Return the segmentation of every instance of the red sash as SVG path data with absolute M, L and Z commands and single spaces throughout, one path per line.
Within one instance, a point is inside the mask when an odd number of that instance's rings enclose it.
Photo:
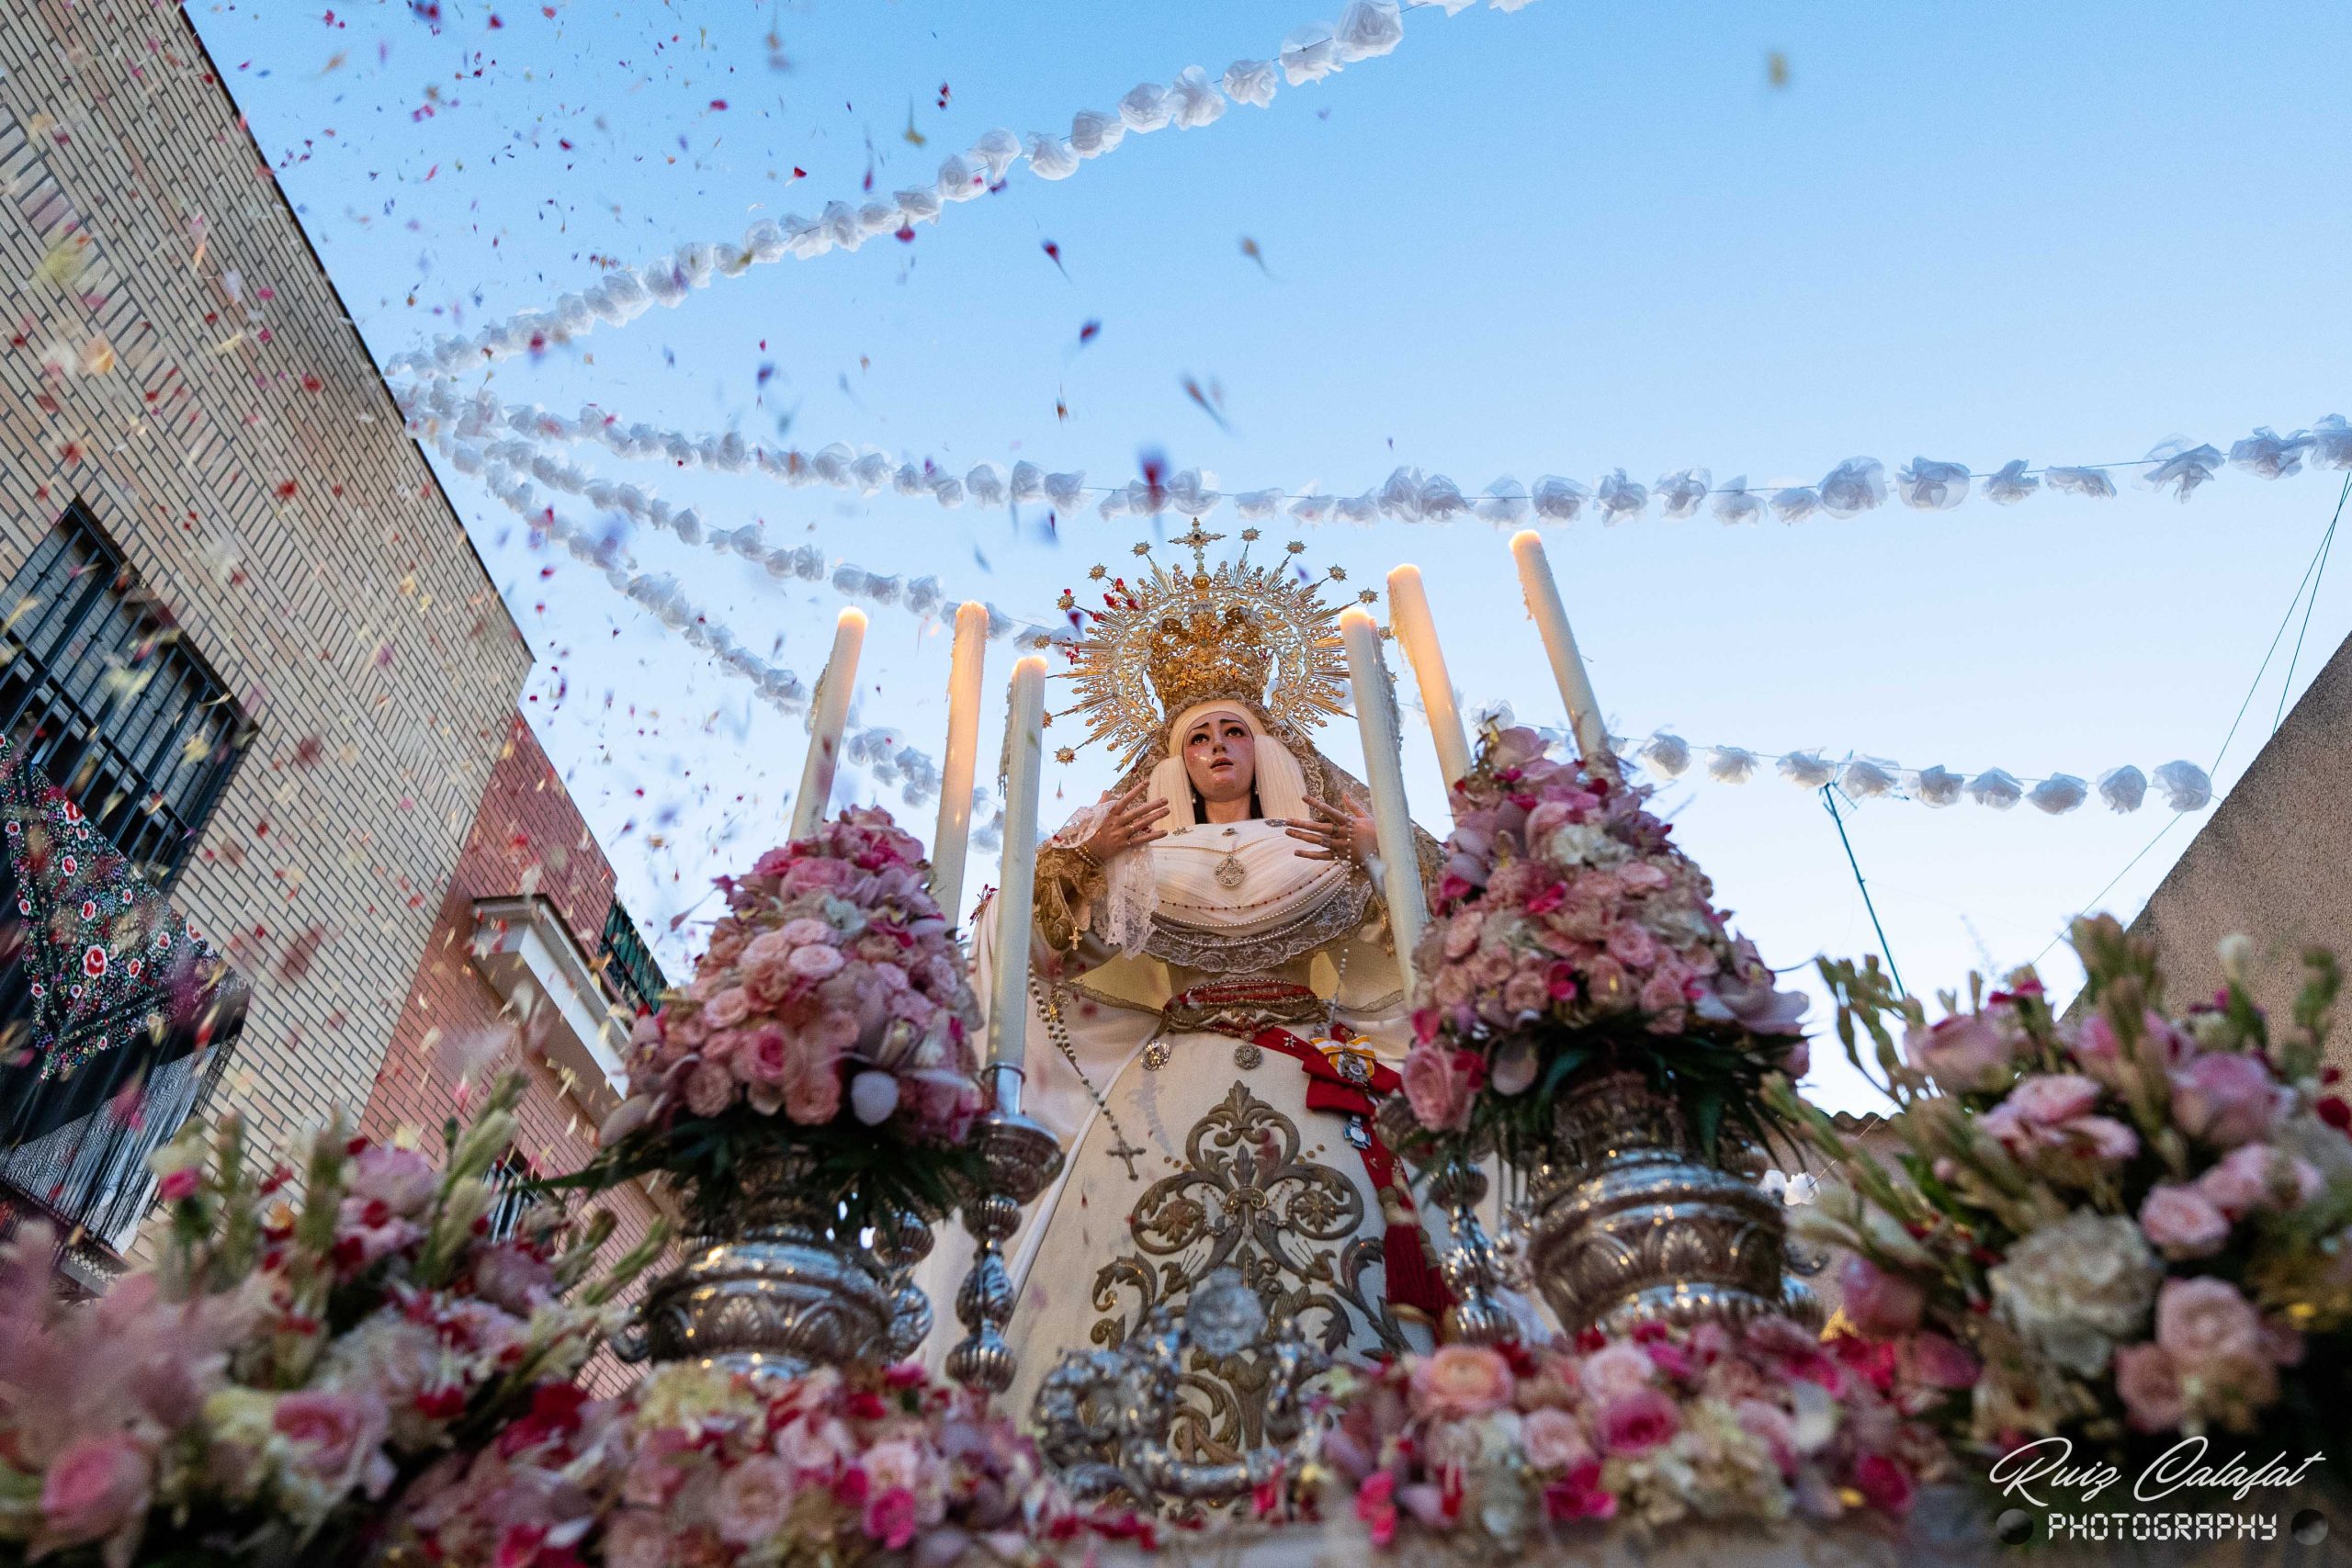
M 1396 1071 L 1363 1054 L 1354 1058 L 1365 1069 L 1361 1077 L 1350 1076 L 1314 1045 L 1283 1028 L 1269 1027 L 1255 1034 L 1252 1043 L 1298 1060 L 1310 1079 L 1306 1103 L 1310 1110 L 1338 1112 L 1351 1119 L 1351 1130 L 1362 1133 L 1362 1143 L 1351 1137 L 1387 1223 L 1383 1241 L 1387 1301 L 1393 1314 L 1422 1316 L 1433 1327 L 1442 1322 L 1450 1299 L 1419 1224 L 1408 1184 L 1373 1122 L 1377 1099 L 1396 1091 L 1401 1082 Z

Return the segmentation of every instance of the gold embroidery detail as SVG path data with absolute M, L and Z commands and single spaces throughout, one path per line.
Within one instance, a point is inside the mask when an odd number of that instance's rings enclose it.
M 1091 1327 L 1091 1342 L 1108 1348 L 1123 1344 L 1157 1305 L 1181 1309 L 1193 1288 L 1217 1268 L 1237 1269 L 1274 1314 L 1289 1314 L 1329 1351 L 1373 1340 L 1396 1351 L 1405 1344 L 1394 1318 L 1374 1302 L 1381 1275 L 1384 1245 L 1376 1228 L 1363 1235 L 1367 1207 L 1357 1186 L 1337 1169 L 1301 1158 L 1303 1141 L 1296 1122 L 1237 1082 L 1186 1135 L 1186 1168 L 1154 1183 L 1136 1204 L 1127 1223 L 1137 1250 L 1104 1265 L 1095 1279 L 1092 1303 L 1103 1315 Z M 1191 1353 L 1169 1439 L 1183 1459 L 1224 1463 L 1262 1441 L 1270 1369 L 1250 1351 L 1221 1359 L 1196 1348 Z M 1122 1295 L 1129 1290 L 1136 1299 L 1123 1310 Z

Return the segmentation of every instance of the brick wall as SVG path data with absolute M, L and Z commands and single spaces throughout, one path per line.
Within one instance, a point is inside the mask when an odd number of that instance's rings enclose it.
M 271 1141 L 367 1099 L 492 768 L 508 746 L 516 697 L 532 659 L 399 416 L 377 371 L 194 34 L 175 6 L 13 0 L 0 14 L 0 573 L 14 570 L 73 498 L 82 497 L 260 728 L 176 889 L 177 902 L 254 980 L 254 1009 L 224 1094 Z
M 565 1175 L 584 1164 L 595 1148 L 594 1114 L 570 1091 L 530 1036 L 532 1030 L 503 1011 L 500 998 L 472 963 L 475 899 L 537 894 L 547 897 L 593 963 L 613 896 L 614 873 L 526 721 L 515 714 L 439 906 L 436 919 L 361 1122 L 363 1132 L 382 1139 L 409 1129 L 435 1158 L 443 1156 L 439 1129 L 472 1092 L 503 1072 L 522 1068 L 531 1084 L 518 1108 L 516 1145 L 539 1176 Z M 594 1201 L 613 1210 L 619 1223 L 610 1251 L 614 1256 L 640 1240 L 658 1211 L 644 1190 L 627 1186 Z

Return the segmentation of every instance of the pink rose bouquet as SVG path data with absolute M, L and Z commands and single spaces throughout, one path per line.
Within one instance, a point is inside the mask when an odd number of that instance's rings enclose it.
M 915 1364 L 845 1374 L 826 1369 L 790 1380 L 763 1382 L 687 1364 L 660 1367 L 621 1400 L 591 1403 L 572 1388 L 549 1390 L 476 1453 L 448 1456 L 413 1488 L 390 1533 L 394 1543 L 448 1568 L 671 1568 L 755 1562 L 790 1568 L 848 1568 L 878 1560 L 948 1564 L 974 1551 L 1007 1564 L 1050 1562 L 1060 1544 L 1151 1535 L 1135 1515 L 1082 1511 L 1047 1474 L 1033 1444 L 975 1397 L 932 1380 Z
M 1841 1007 L 1840 1032 L 1864 1072 L 1861 1040 L 1875 1046 L 1876 1081 L 1894 1104 L 1877 1149 L 1853 1147 L 1829 1121 L 1784 1095 L 1784 1109 L 1839 1166 L 1813 1205 L 1798 1211 L 1798 1233 L 1849 1251 L 1841 1280 L 1847 1318 L 1858 1331 L 1899 1344 L 1919 1331 L 1950 1337 L 1983 1362 L 1983 1377 L 1940 1415 L 1959 1439 L 2002 1452 L 2029 1438 L 2060 1434 L 2123 1460 L 2204 1432 L 2323 1434 L 2338 1428 L 2352 1379 L 2352 1118 L 2321 1058 L 2339 976 L 2332 954 L 2307 953 L 2309 978 L 2288 1027 L 2276 1030 L 2245 990 L 2239 938 L 2223 945 L 2224 989 L 2210 1000 L 2169 1013 L 2151 945 L 2102 917 L 2077 922 L 2073 934 L 2087 976 L 2077 1018 L 2056 1017 L 2030 969 L 1989 995 L 1973 981 L 1967 1009 L 1931 1024 L 1917 1001 L 1897 998 L 1875 964 L 1823 964 Z
M 604 1153 L 577 1180 L 596 1186 L 659 1170 L 685 1179 L 705 1194 L 723 1190 L 742 1139 L 797 1145 L 813 1159 L 817 1179 L 841 1191 L 854 1228 L 879 1204 L 935 1210 L 947 1204 L 967 1133 L 981 1106 L 974 1043 L 978 1021 L 963 960 L 947 920 L 932 897 L 920 845 L 879 808 L 851 808 L 806 839 L 763 853 L 747 874 L 719 879 L 729 903 L 689 983 L 636 1022 L 628 1065 L 632 1096 L 606 1121 Z
M 1634 1067 L 1682 1100 L 1706 1142 L 1727 1121 L 1754 1136 L 1764 1134 L 1758 1090 L 1771 1071 L 1801 1077 L 1807 1066 L 1800 994 L 1780 991 L 1751 944 L 1730 934 L 1700 868 L 1669 842 L 1670 827 L 1644 807 L 1647 793 L 1576 761 L 1554 761 L 1531 729 L 1489 731 L 1476 771 L 1461 783 L 1430 926 L 1414 958 L 1420 987 L 1413 1019 L 1417 1042 L 1402 1070 L 1404 1094 L 1425 1133 L 1506 1141 L 1546 1126 L 1555 1092 L 1579 1070 Z
M 577 1372 L 617 1317 L 613 1296 L 664 1244 L 659 1234 L 592 1282 L 612 1221 L 605 1215 L 574 1234 L 552 1203 L 524 1235 L 490 1240 L 485 1172 L 512 1140 L 518 1078 L 497 1087 L 441 1170 L 411 1150 L 369 1144 L 332 1124 L 313 1139 L 300 1182 L 288 1166 L 256 1171 L 236 1120 L 223 1119 L 210 1145 L 194 1125 L 155 1157 L 165 1203 L 153 1264 L 90 1304 L 61 1305 L 47 1277 L 48 1238 L 22 1238 L 0 1276 L 0 1542 L 62 1562 L 332 1561 L 350 1549 L 443 1450 L 475 1439 Z
M 1591 1330 L 1572 1342 L 1536 1348 L 1451 1346 L 1391 1362 L 1370 1380 L 1341 1383 L 1318 1456 L 1352 1494 L 1352 1511 L 1377 1546 L 1391 1546 L 1402 1529 L 1479 1536 L 1514 1551 L 1534 1539 L 1613 1519 L 1646 1531 L 1690 1520 L 1751 1525 L 1797 1517 L 1826 1522 L 1860 1512 L 1899 1519 L 1946 1456 L 1940 1438 L 1913 1417 L 1976 1371 L 1964 1351 L 1939 1338 L 1942 1357 L 1899 1356 L 1892 1347 L 1845 1334 L 1823 1340 L 1785 1319 L 1764 1318 L 1735 1330 L 1713 1323 L 1680 1331 L 1652 1325 L 1614 1339 Z

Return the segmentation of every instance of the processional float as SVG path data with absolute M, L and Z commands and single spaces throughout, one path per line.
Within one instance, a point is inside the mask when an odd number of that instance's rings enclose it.
M 1818 1318 L 1803 1283 L 1785 1277 L 1781 1205 L 1746 1172 L 1722 1168 L 1675 1102 L 1633 1072 L 1597 1072 L 1559 1098 L 1539 1156 L 1512 1171 L 1506 1231 L 1527 1230 L 1524 1245 L 1497 1242 L 1480 1218 L 1495 1150 L 1455 1150 L 1422 1172 L 1453 1235 L 1440 1268 L 1451 1295 L 1447 1337 L 1489 1345 L 1521 1331 L 1503 1292 L 1532 1283 L 1565 1328 L 1741 1319 L 1770 1311 Z M 1157 1305 L 1120 1346 L 1069 1354 L 1042 1382 L 1034 1409 L 1044 1449 L 1080 1494 L 1125 1491 L 1148 1503 L 1199 1506 L 1243 1497 L 1283 1471 L 1305 1424 L 1303 1396 L 1330 1360 L 1229 1269 L 1199 1282 L 1181 1315 Z M 872 1362 L 910 1355 L 931 1332 L 932 1307 L 911 1278 L 944 1213 L 907 1212 L 851 1237 L 810 1213 L 765 1225 L 757 1192 L 747 1194 L 745 1235 L 722 1238 L 648 1292 L 641 1354 L 792 1371 L 817 1363 Z M 953 1305 L 966 1335 L 946 1355 L 946 1372 L 966 1387 L 1002 1393 L 1018 1371 L 1003 1332 L 1017 1307 L 1003 1248 L 1066 1158 L 1051 1132 L 1022 1111 L 1046 667 L 1034 653 L 1018 659 L 1011 678 L 1003 771 L 1003 848 L 993 932 L 983 1110 L 970 1134 L 978 1156 L 958 1207 L 978 1248 Z M 1449 792 L 1473 772 L 1473 758 L 1418 569 L 1402 565 L 1389 574 L 1391 626 L 1351 604 L 1337 626 L 1363 744 L 1385 896 L 1408 984 L 1428 909 L 1403 780 L 1398 705 L 1380 644 L 1393 636 L 1411 663 Z M 970 826 L 989 612 L 967 603 L 956 615 L 941 801 L 931 859 L 932 890 L 951 921 L 957 918 Z M 1213 1462 L 1179 1456 L 1168 1434 L 1188 1353 L 1257 1354 L 1269 1391 L 1262 1444 Z M 1527 609 L 1538 630 L 1586 770 L 1616 780 L 1619 768 L 1540 536 L 1524 530 L 1510 542 Z M 796 840 L 819 828 L 831 794 L 866 621 L 846 609 L 810 708 L 811 739 L 792 822 Z M 1407 1119 L 1399 1094 L 1379 1116 L 1401 1139 Z

